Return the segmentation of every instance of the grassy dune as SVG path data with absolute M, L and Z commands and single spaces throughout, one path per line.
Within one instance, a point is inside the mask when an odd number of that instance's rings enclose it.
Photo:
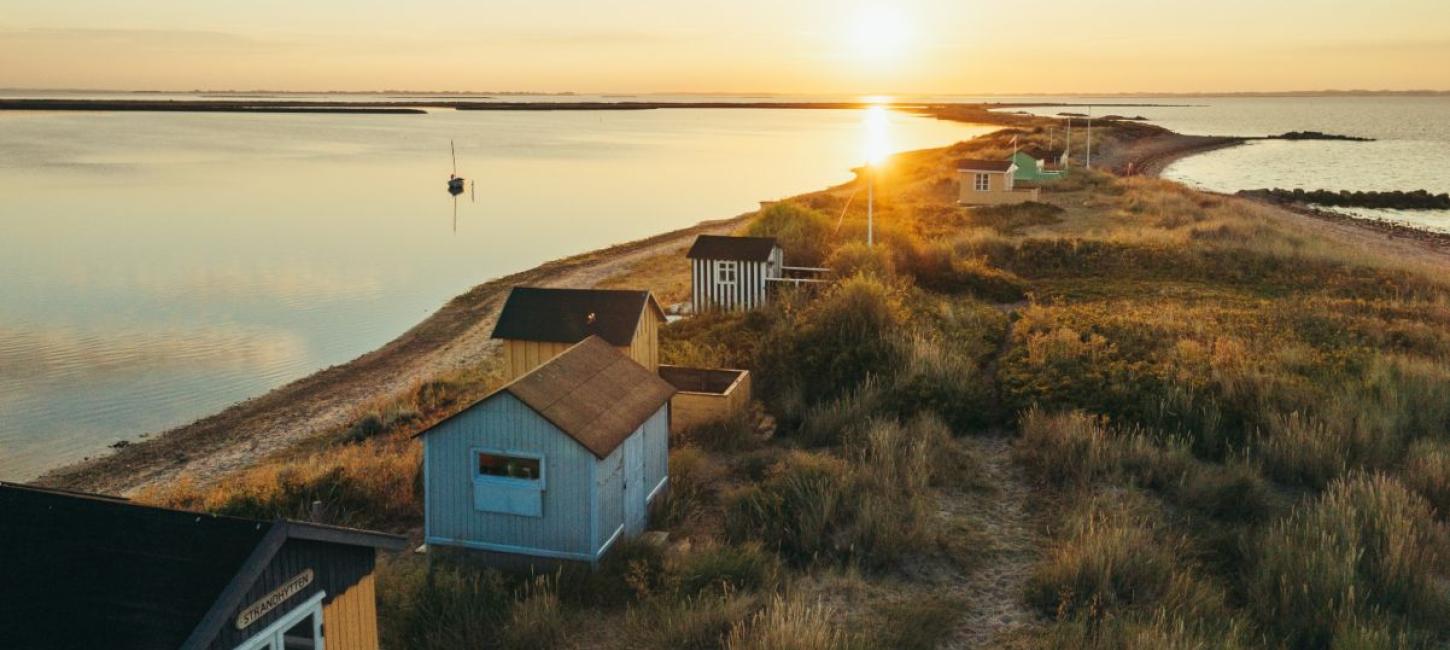
M 1043 191 L 1044 204 L 976 210 L 956 207 L 951 159 L 1006 155 L 1010 135 L 997 134 L 945 149 L 898 155 L 879 178 L 875 249 L 864 248 L 864 207 L 847 186 L 769 207 L 744 228 L 779 237 L 794 261 L 821 261 L 841 272 L 844 281 L 819 295 L 794 295 L 754 313 L 701 316 L 668 326 L 661 335 L 664 361 L 750 367 L 767 425 L 754 416 L 693 431 L 672 442 L 672 490 L 653 520 L 672 535 L 669 549 L 625 543 L 596 574 L 574 571 L 533 578 L 447 565 L 427 579 L 421 559 L 393 557 L 381 568 L 381 619 L 388 647 L 929 648 L 975 640 L 991 647 L 1186 648 L 1252 647 L 1337 648 L 1429 647 L 1450 639 L 1445 513 L 1450 506 L 1450 295 L 1437 256 L 1402 254 L 1318 227 L 1297 215 L 1241 199 L 1198 193 L 1165 181 L 1081 171 Z M 299 516 L 318 498 L 339 523 L 415 532 L 421 521 L 417 444 L 409 435 L 497 384 L 486 364 L 359 410 L 354 421 L 226 481 L 204 486 L 184 480 L 143 496 L 153 501 L 256 516 Z M 1009 560 L 1028 563 L 1021 580 L 1002 585 L 1026 624 L 1007 626 L 988 616 L 988 594 L 960 589 Z M 606 284 L 645 282 L 679 292 L 685 263 L 653 258 Z M 997 503 L 1021 491 L 1033 549 L 1013 553 Z M 1103 128 L 1103 150 L 1130 145 L 1144 127 Z M 1004 435 L 1012 440 L 1009 459 L 987 454 Z M 1043 138 L 1027 124 L 1025 142 Z

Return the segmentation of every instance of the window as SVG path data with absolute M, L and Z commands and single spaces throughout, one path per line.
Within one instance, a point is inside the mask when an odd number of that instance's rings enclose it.
M 319 650 L 325 646 L 322 607 L 325 592 L 319 592 L 240 645 L 237 650 Z
M 543 517 L 543 497 L 547 471 L 543 456 L 526 452 L 474 448 L 473 453 L 473 486 L 474 506 L 477 511 L 532 517 Z
M 503 477 L 535 481 L 541 479 L 541 460 L 537 458 L 518 457 L 479 452 L 478 457 L 478 474 L 484 476 Z
M 716 267 L 716 284 L 727 284 L 732 285 L 737 283 L 738 263 L 734 261 L 719 261 Z
M 984 192 L 989 190 L 990 186 L 990 175 L 985 173 L 976 173 L 974 180 L 974 187 L 975 191 Z

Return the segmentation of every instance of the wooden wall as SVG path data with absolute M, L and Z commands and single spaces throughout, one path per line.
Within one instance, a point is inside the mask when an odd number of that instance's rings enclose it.
M 732 284 L 720 284 L 716 282 L 719 265 L 728 260 L 692 259 L 692 305 L 696 313 L 714 310 L 748 310 L 756 308 L 766 303 L 766 279 L 779 276 L 779 264 L 765 261 L 759 262 L 737 261 L 736 283 Z
M 356 584 L 334 598 L 322 608 L 325 625 L 325 642 L 328 650 L 377 650 L 379 643 L 376 616 L 376 599 L 373 574 L 368 574 Z
M 516 339 L 503 339 L 505 381 L 511 381 L 540 366 L 572 347 L 575 343 L 569 343 Z M 658 333 L 660 324 L 660 315 L 647 303 L 640 318 L 630 345 L 615 348 L 652 372 L 658 369 L 659 361 Z
M 723 394 L 685 391 L 678 392 L 671 400 L 671 412 L 670 433 L 677 434 L 703 424 L 723 419 L 746 408 L 751 400 L 751 377 L 747 371 L 729 392 Z
M 425 528 L 428 544 L 489 545 L 495 550 L 528 549 L 571 559 L 587 559 L 594 550 L 591 535 L 591 473 L 597 459 L 586 449 L 509 393 L 502 393 L 435 427 L 425 436 Z M 474 489 L 475 460 L 472 451 L 478 448 L 511 450 L 544 455 L 544 481 L 542 518 L 481 511 L 475 508 Z

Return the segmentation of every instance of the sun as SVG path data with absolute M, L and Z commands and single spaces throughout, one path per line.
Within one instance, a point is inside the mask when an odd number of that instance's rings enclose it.
M 863 5 L 856 10 L 850 30 L 849 41 L 854 54 L 865 61 L 875 63 L 885 62 L 899 58 L 905 53 L 911 39 L 911 30 L 904 14 L 896 8 L 888 5 Z

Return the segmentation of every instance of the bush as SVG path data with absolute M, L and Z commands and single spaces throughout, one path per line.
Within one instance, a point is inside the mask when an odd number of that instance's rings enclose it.
M 1003 418 L 991 380 L 978 366 L 974 360 L 959 352 L 945 348 L 944 344 L 919 337 L 913 340 L 906 365 L 892 380 L 884 398 L 886 410 L 904 418 L 920 412 L 932 412 L 940 415 L 955 433 L 985 429 L 1001 422 Z
M 820 558 L 838 557 L 848 549 L 837 548 L 835 534 L 849 522 L 843 521 L 846 510 L 843 502 L 850 497 L 850 469 L 843 461 L 826 455 L 795 452 L 773 468 L 770 475 L 760 484 L 742 489 L 727 504 L 725 522 L 727 537 L 735 544 L 757 539 L 789 561 L 799 565 L 809 564 Z
M 892 279 L 895 274 L 895 263 L 885 246 L 869 247 L 865 243 L 853 241 L 842 245 L 833 251 L 825 263 L 826 267 L 831 269 L 835 277 L 846 278 L 861 275 L 882 280 Z
M 770 205 L 762 210 L 757 218 L 747 228 L 746 235 L 757 237 L 774 237 L 782 248 L 789 264 L 793 266 L 821 266 L 827 256 L 832 238 L 833 226 L 829 217 L 818 211 L 793 203 L 779 202 Z
M 816 447 L 839 445 L 872 418 L 882 415 L 885 411 L 884 397 L 878 381 L 869 376 L 849 392 L 833 400 L 817 404 L 808 410 L 794 438 L 805 445 Z
M 782 396 L 796 392 L 807 406 L 845 394 L 870 377 L 888 377 L 901 365 L 906 353 L 906 313 L 897 292 L 876 280 L 858 276 L 836 284 L 802 313 L 794 324 L 783 324 L 761 347 L 756 367 L 759 371 L 759 393 L 774 407 L 780 407 Z
M 672 449 L 669 453 L 669 486 L 661 500 L 654 505 L 651 520 L 671 531 L 698 525 L 703 518 L 707 507 L 713 502 L 714 496 L 709 484 L 712 472 L 711 460 L 697 448 L 685 446 Z
M 764 551 L 758 543 L 749 542 L 741 545 L 714 546 L 689 553 L 674 563 L 669 569 L 672 578 L 679 593 L 691 597 L 713 590 L 726 594 L 768 589 L 775 585 L 781 573 L 778 557 Z
M 1326 647 L 1336 640 L 1339 622 L 1355 621 L 1438 635 L 1450 631 L 1450 611 L 1437 583 L 1446 571 L 1445 531 L 1433 517 L 1428 503 L 1391 478 L 1361 475 L 1334 482 L 1318 500 L 1268 529 L 1262 536 L 1249 583 L 1249 596 L 1266 629 L 1291 647 Z
M 1235 462 L 1224 466 L 1207 466 L 1188 473 L 1188 477 L 1179 491 L 1179 501 L 1198 511 L 1220 520 L 1231 522 L 1251 522 L 1263 519 L 1271 509 L 1269 486 L 1254 467 L 1242 462 Z
M 913 277 L 917 286 L 930 291 L 952 294 L 968 294 L 987 301 L 1001 303 L 1016 302 L 1024 299 L 1028 286 L 1026 282 L 1011 272 L 992 267 L 984 258 L 961 258 L 952 247 L 945 244 L 934 244 L 912 252 L 907 259 L 897 265 L 904 271 Z
M 1443 519 L 1450 516 L 1450 442 L 1439 440 L 1421 440 L 1414 444 L 1408 453 L 1404 476 L 1405 483 L 1425 498 L 1435 509 L 1438 516 Z
M 431 571 L 424 560 L 416 558 L 401 557 L 379 565 L 378 572 L 378 610 L 379 632 L 383 647 L 425 650 L 449 650 L 493 647 L 502 640 L 501 631 L 507 620 L 515 599 L 511 590 L 497 571 L 476 571 L 469 568 L 446 565 L 434 566 Z

